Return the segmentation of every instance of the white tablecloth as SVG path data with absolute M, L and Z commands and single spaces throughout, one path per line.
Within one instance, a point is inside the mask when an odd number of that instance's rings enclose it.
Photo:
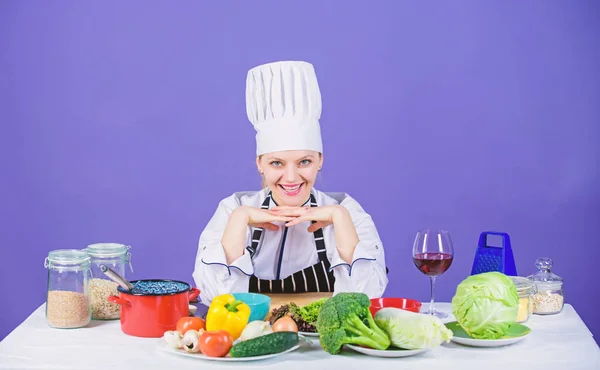
M 600 370 L 600 349 L 593 339 L 592 335 L 572 306 L 566 304 L 563 313 L 551 316 L 534 316 L 526 323 L 533 332 L 523 341 L 509 346 L 496 348 L 473 348 L 450 343 L 416 356 L 403 358 L 380 358 L 367 356 L 344 349 L 341 355 L 330 355 L 321 349 L 317 340 L 293 352 L 266 360 L 246 362 L 217 362 L 182 357 L 159 350 L 162 340 L 132 337 L 122 333 L 119 321 L 99 322 L 93 321 L 88 328 L 64 330 L 50 328 L 46 323 L 43 304 L 0 343 L 0 369 L 7 369 L 173 369 L 230 369 L 236 367 L 247 369 L 267 368 L 292 370 L 297 369 L 351 369 L 372 370 L 422 368 L 435 369 L 500 369 L 504 370 L 519 369 L 563 369 L 568 370 L 583 369 Z M 437 308 L 450 313 L 450 303 L 438 303 Z M 445 321 L 455 320 L 452 315 Z

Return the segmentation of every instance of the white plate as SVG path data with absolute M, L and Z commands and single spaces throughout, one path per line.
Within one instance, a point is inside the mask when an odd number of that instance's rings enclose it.
M 386 350 L 379 350 L 368 348 L 363 347 L 355 345 L 346 344 L 344 346 L 349 348 L 357 352 L 371 356 L 380 357 L 392 358 L 407 357 L 416 355 L 425 352 L 429 350 L 428 348 L 415 350 L 408 350 L 390 347 Z
M 523 324 L 515 323 L 511 326 L 504 337 L 497 339 L 479 339 L 471 338 L 457 322 L 453 321 L 445 324 L 453 333 L 452 341 L 459 344 L 474 347 L 482 347 L 486 348 L 499 347 L 510 345 L 519 342 L 523 340 L 531 333 L 531 329 Z
M 299 332 L 300 335 L 307 337 L 318 337 L 321 335 L 317 332 L 318 333 L 312 332 Z
M 456 343 L 468 346 L 488 348 L 499 347 L 510 345 L 521 341 L 525 339 L 528 335 L 527 333 L 526 335 L 519 337 L 510 338 L 493 340 L 485 340 L 469 338 L 455 337 L 452 338 L 452 341 Z
M 189 353 L 182 349 L 176 349 L 169 346 L 168 345 L 163 338 L 160 338 L 158 346 L 159 349 L 168 353 L 177 355 L 187 357 L 203 360 L 215 361 L 236 362 L 240 362 L 253 361 L 267 359 L 279 356 L 296 350 L 307 341 L 303 336 L 299 335 L 299 342 L 293 347 L 285 351 L 278 353 L 260 356 L 248 357 L 232 358 L 229 354 L 224 357 L 212 357 L 206 356 L 201 353 Z

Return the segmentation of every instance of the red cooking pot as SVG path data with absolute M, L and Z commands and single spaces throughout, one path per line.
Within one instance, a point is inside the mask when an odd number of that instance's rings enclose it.
M 189 302 L 199 297 L 200 291 L 187 283 L 173 280 L 138 280 L 130 282 L 135 289 L 128 291 L 120 286 L 117 288 L 119 296 L 109 296 L 108 301 L 121 305 L 121 312 L 120 319 L 122 332 L 132 336 L 154 338 L 162 337 L 165 332 L 176 330 L 176 325 L 180 318 L 189 316 Z

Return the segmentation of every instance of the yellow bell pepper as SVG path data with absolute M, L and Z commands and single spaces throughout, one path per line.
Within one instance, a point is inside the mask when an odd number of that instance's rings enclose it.
M 250 307 L 241 300 L 236 300 L 232 294 L 224 294 L 214 298 L 211 303 L 206 316 L 206 331 L 223 330 L 229 332 L 234 341 L 240 337 L 241 333 L 248 323 L 250 312 Z

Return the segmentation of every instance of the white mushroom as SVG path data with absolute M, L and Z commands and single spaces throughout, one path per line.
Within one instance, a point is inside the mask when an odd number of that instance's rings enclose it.
M 199 337 L 203 331 L 203 329 L 201 332 L 193 330 L 188 330 L 183 337 L 182 340 L 183 349 L 188 352 L 192 353 L 196 353 L 200 351 L 198 346 L 199 342 Z
M 163 336 L 164 339 L 170 347 L 177 349 L 182 349 L 183 347 L 181 334 L 177 331 L 166 331 Z

